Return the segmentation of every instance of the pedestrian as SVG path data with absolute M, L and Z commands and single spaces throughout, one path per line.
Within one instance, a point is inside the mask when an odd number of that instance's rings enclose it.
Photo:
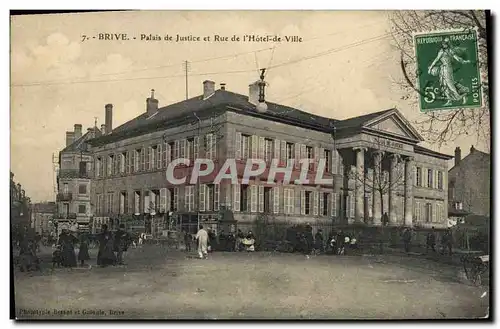
M 70 233 L 68 229 L 63 229 L 59 237 L 59 243 L 61 246 L 62 265 L 69 268 L 77 266 L 77 262 L 75 253 L 74 246 L 78 241 L 74 235 Z
M 108 230 L 108 226 L 105 224 L 103 224 L 101 233 L 99 235 L 99 247 L 97 259 L 97 265 L 105 267 L 110 265 L 114 265 L 116 263 L 116 259 L 115 255 L 113 251 L 113 238 L 112 233 Z
M 436 244 L 435 229 L 433 225 L 432 230 L 432 231 L 427 234 L 426 245 L 426 253 L 428 253 L 430 248 L 435 254 L 436 251 L 435 246 Z
M 335 241 L 336 239 L 335 247 L 337 256 L 338 255 L 343 255 L 345 250 L 344 251 L 345 241 L 345 236 L 342 230 L 339 230 L 338 232 Z
M 186 249 L 187 252 L 191 252 L 191 245 L 192 237 L 188 230 L 185 230 L 184 233 L 184 241 Z
M 85 233 L 80 236 L 79 248 L 78 259 L 80 261 L 80 265 L 82 268 L 85 264 L 85 261 L 90 260 L 89 250 L 88 245 L 89 245 L 88 241 L 88 237 Z
M 385 226 L 387 226 L 389 222 L 389 218 L 387 212 L 384 212 L 384 213 L 382 217 L 382 224 Z
M 245 237 L 243 231 L 242 233 L 241 229 L 238 229 L 236 243 L 236 249 L 237 251 L 241 251 L 243 250 L 243 246 L 242 242 Z
M 127 252 L 129 244 L 131 239 L 129 234 L 125 231 L 125 225 L 120 223 L 119 228 L 115 233 L 114 236 L 113 247 L 113 251 L 116 252 L 116 260 L 119 265 L 124 265 L 124 254 Z
M 405 252 L 408 253 L 410 252 L 411 236 L 411 232 L 409 228 L 406 228 L 403 233 L 403 239 Z
M 206 259 L 208 255 L 208 232 L 204 229 L 202 225 L 200 225 L 200 228 L 196 235 L 196 239 L 198 244 L 198 255 L 200 259 Z
M 323 233 L 321 229 L 319 229 L 315 235 L 314 239 L 315 243 L 315 253 L 317 253 L 318 254 L 323 252 L 324 250 L 324 244 L 323 237 Z
M 448 254 L 451 256 L 452 255 L 452 251 L 453 239 L 451 228 L 448 228 L 445 233 L 442 239 L 442 243 L 447 250 L 448 250 Z

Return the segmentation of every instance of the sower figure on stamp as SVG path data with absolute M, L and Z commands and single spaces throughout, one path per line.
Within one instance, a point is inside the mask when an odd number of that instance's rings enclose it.
M 198 244 L 198 254 L 200 259 L 206 259 L 208 254 L 208 232 L 204 229 L 202 225 L 200 225 L 200 228 L 196 235 L 196 239 Z

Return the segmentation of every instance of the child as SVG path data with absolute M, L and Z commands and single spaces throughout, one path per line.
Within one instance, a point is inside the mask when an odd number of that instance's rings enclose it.
M 52 268 L 59 267 L 61 266 L 62 268 L 62 256 L 61 245 L 57 244 L 56 249 L 52 254 Z
M 82 235 L 80 238 L 80 243 L 78 257 L 79 262 L 80 260 L 80 265 L 83 267 L 85 265 L 85 261 L 88 260 L 90 260 L 90 257 L 88 247 L 88 240 L 86 235 Z

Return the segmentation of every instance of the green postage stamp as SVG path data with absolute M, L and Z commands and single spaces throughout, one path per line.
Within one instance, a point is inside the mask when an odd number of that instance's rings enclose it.
M 438 31 L 414 34 L 414 43 L 417 68 L 417 87 L 419 91 L 419 103 L 421 112 L 426 112 L 438 110 L 481 107 L 483 103 L 479 62 L 477 31 L 473 29 L 465 30 L 456 30 Z

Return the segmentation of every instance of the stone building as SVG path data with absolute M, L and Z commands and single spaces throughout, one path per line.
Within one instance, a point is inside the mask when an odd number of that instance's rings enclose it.
M 53 223 L 54 216 L 57 212 L 56 202 L 45 202 L 43 203 L 36 203 L 32 205 L 32 221 L 34 224 L 34 228 L 37 233 L 48 235 L 52 230 L 54 228 Z
M 291 223 L 347 223 L 361 222 L 380 225 L 386 212 L 389 225 L 446 226 L 447 200 L 447 161 L 450 156 L 434 152 L 418 145 L 423 139 L 397 109 L 391 109 L 345 120 L 337 120 L 315 115 L 291 107 L 264 101 L 264 84 L 257 82 L 250 85 L 248 96 L 227 91 L 224 83 L 217 90 L 213 81 L 204 81 L 202 95 L 160 108 L 153 92 L 147 100 L 142 114 L 100 137 L 90 141 L 94 158 L 94 179 L 92 187 L 92 198 L 97 216 L 132 217 L 137 221 L 144 216 L 154 222 L 154 218 L 170 211 L 185 223 L 212 222 L 222 207 L 231 209 L 239 225 L 252 222 L 261 216 Z M 257 178 L 242 183 L 241 178 L 248 158 L 259 158 L 270 164 L 272 159 L 278 159 L 281 167 L 292 166 L 292 181 L 299 176 L 300 168 L 286 159 L 311 159 L 308 174 L 311 184 L 283 184 L 279 174 L 273 184 L 267 184 L 269 167 Z M 187 184 L 173 185 L 166 179 L 165 170 L 169 162 L 179 158 L 205 158 L 214 160 L 215 172 L 202 177 L 193 184 L 189 183 L 192 166 L 179 165 L 174 168 L 174 177 L 187 177 Z M 227 179 L 214 185 L 214 177 L 227 159 L 236 159 L 239 184 L 233 184 Z M 317 174 L 320 158 L 327 162 L 322 176 L 334 182 L 328 184 L 318 183 L 313 179 Z M 153 223 L 146 221 L 146 230 L 152 230 Z
M 491 166 L 491 155 L 480 151 L 471 146 L 469 154 L 462 159 L 460 146 L 455 149 L 455 154 L 454 165 L 449 171 L 449 190 L 450 210 L 457 210 L 472 214 L 490 217 L 490 202 L 491 180 L 490 168 Z
M 91 205 L 90 201 L 91 167 L 93 157 L 88 147 L 87 141 L 101 135 L 101 131 L 96 127 L 88 128 L 86 133 L 82 134 L 82 124 L 74 124 L 74 131 L 66 132 L 66 145 L 64 149 L 59 152 L 59 167 L 57 179 L 58 192 L 56 196 L 56 201 L 57 211 L 54 217 L 58 223 L 58 231 L 60 232 L 62 228 L 74 227 L 83 230 L 87 230 L 92 216 Z

